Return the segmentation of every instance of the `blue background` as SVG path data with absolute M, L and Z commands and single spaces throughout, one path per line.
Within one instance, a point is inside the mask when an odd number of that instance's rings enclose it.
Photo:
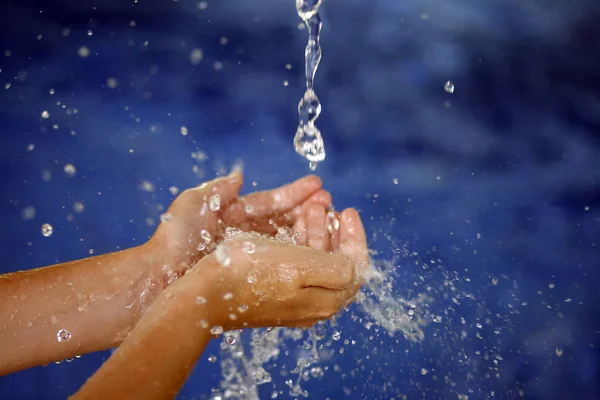
M 317 170 L 339 209 L 351 205 L 361 210 L 373 249 L 379 251 L 378 259 L 394 261 L 395 295 L 409 298 L 426 289 L 435 300 L 427 310 L 429 322 L 423 343 L 414 343 L 365 328 L 350 315 L 367 318 L 357 305 L 339 321 L 343 339 L 356 340 L 356 345 L 330 344 L 337 352 L 323 378 L 306 383 L 312 398 L 425 398 L 578 399 L 600 397 L 599 243 L 600 237 L 600 104 L 599 7 L 591 0 L 556 1 L 540 0 L 323 0 L 323 57 L 315 82 L 324 111 L 317 123 L 324 136 L 328 158 Z M 228 169 L 237 159 L 244 162 L 248 190 L 271 188 L 308 173 L 307 163 L 293 152 L 292 141 L 297 122 L 296 105 L 303 92 L 303 56 L 306 40 L 292 0 L 209 0 L 204 10 L 194 1 L 23 1 L 5 0 L 0 7 L 0 83 L 1 177 L 0 272 L 16 271 L 139 245 L 151 235 L 163 207 L 172 201 L 168 187 L 187 188 Z M 0 378 L 0 399 L 58 399 L 74 392 L 111 353 L 105 352 Z M 218 365 L 206 362 L 206 355 L 218 352 L 218 343 L 212 343 L 182 392 L 182 398 L 205 398 L 219 384 Z M 289 394 L 281 376 L 261 389 L 261 397 L 270 397 L 273 387 Z M 45 239 L 39 231 L 43 223 L 53 224 L 54 236 Z M 197 66 L 190 61 L 190 52 L 202 48 L 204 58 Z M 62 170 L 66 163 L 74 163 L 77 174 L 69 178 Z M 210 159 L 200 163 L 190 155 L 201 149 Z M 35 206 L 35 218 L 23 220 L 22 211 Z M 153 182 L 155 192 L 140 190 L 141 181 Z M 443 91 L 447 79 L 456 84 L 453 95 Z M 73 212 L 74 201 L 85 203 L 85 213 Z M 294 364 L 293 351 L 277 365 Z M 89 57 L 78 56 L 80 46 L 89 48 Z M 117 79 L 117 88 L 109 88 L 108 78 Z M 187 126 L 189 135 L 180 135 L 180 126 Z M 423 262 L 436 264 L 424 273 Z

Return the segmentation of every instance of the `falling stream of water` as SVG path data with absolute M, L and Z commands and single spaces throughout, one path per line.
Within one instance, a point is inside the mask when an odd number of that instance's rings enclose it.
M 324 145 L 321 133 L 315 125 L 315 121 L 319 117 L 321 110 L 321 104 L 313 89 L 315 76 L 321 57 L 320 34 L 322 22 L 319 12 L 319 8 L 321 4 L 321 0 L 296 0 L 296 6 L 298 14 L 302 19 L 306 25 L 308 32 L 308 42 L 305 51 L 305 60 L 306 90 L 298 105 L 299 123 L 294 139 L 294 149 L 301 155 L 310 161 L 310 169 L 315 170 L 318 163 L 325 159 L 325 152 Z

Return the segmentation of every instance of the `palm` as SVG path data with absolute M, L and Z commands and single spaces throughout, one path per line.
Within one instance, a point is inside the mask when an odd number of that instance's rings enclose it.
M 160 241 L 175 263 L 171 268 L 179 270 L 188 268 L 214 248 L 214 244 L 221 239 L 224 227 L 234 227 L 244 230 L 250 230 L 267 234 L 274 234 L 278 226 L 286 226 L 293 228 L 300 222 L 299 218 L 310 204 L 318 204 L 323 210 L 331 203 L 331 196 L 326 191 L 321 190 L 322 184 L 320 178 L 313 176 L 307 176 L 292 183 L 269 191 L 257 192 L 238 198 L 242 183 L 242 175 L 237 173 L 207 183 L 196 188 L 186 190 L 174 201 L 168 211 L 170 218 L 157 229 L 153 239 Z

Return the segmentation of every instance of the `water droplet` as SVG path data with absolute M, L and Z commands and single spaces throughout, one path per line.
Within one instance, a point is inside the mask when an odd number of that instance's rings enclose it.
M 196 304 L 200 305 L 204 304 L 208 303 L 207 302 L 206 298 L 205 298 L 201 296 L 197 296 L 196 300 Z
M 209 354 L 208 360 L 209 362 L 214 363 L 217 361 L 217 357 L 216 356 L 211 354 L 210 356 Z
M 446 82 L 444 86 L 444 90 L 448 93 L 454 93 L 455 86 L 454 86 L 453 82 L 449 80 L 449 81 Z
M 106 86 L 111 89 L 113 89 L 117 88 L 119 84 L 118 80 L 112 77 L 108 77 L 106 81 Z
M 181 126 L 180 131 L 181 135 L 186 136 L 188 135 L 188 128 L 185 126 Z
M 252 214 L 254 210 L 254 207 L 252 205 L 248 204 L 246 204 L 244 208 L 246 214 Z
M 49 94 L 52 95 L 54 95 L 55 94 L 55 90 L 52 88 L 49 89 Z
M 253 373 L 255 382 L 258 386 L 259 385 L 271 382 L 271 377 L 269 373 L 262 367 L 259 366 Z
M 209 325 L 207 321 L 203 320 L 200 320 L 198 324 L 200 327 L 205 329 L 208 328 Z
M 226 339 L 227 344 L 232 345 L 236 344 L 236 338 L 233 336 L 227 336 Z
M 558 346 L 555 350 L 556 355 L 559 357 L 561 357 L 563 354 L 563 348 L 559 347 Z
M 252 284 L 256 282 L 257 280 L 255 273 L 252 271 L 251 270 L 248 274 L 247 281 L 249 284 Z
M 203 229 L 200 233 L 201 238 L 207 243 L 210 243 L 212 239 L 211 235 L 208 231 Z
M 551 289 L 553 289 L 555 287 L 555 283 L 553 282 L 549 282 L 548 288 L 549 287 Z
M 57 334 L 57 338 L 58 342 L 65 342 L 70 340 L 71 338 L 71 334 L 69 331 L 65 330 L 59 330 Z
M 41 226 L 41 231 L 43 236 L 46 237 L 50 237 L 53 233 L 53 229 L 52 225 L 46 223 Z
M 312 171 L 316 171 L 318 164 L 317 162 L 310 162 L 309 165 L 309 169 Z
M 310 370 L 310 373 L 311 377 L 318 379 L 322 377 L 323 377 L 324 373 L 323 369 L 321 367 L 317 366 L 316 367 L 312 367 Z
M 228 247 L 224 244 L 220 243 L 215 252 L 215 256 L 220 265 L 225 266 L 223 267 L 228 267 L 230 266 L 232 261 L 231 258 Z
M 173 186 L 172 185 L 169 189 L 170 193 L 174 196 L 178 194 L 179 193 L 179 189 L 177 187 Z
M 212 196 L 211 196 L 209 200 L 209 207 L 211 211 L 216 212 L 220 210 L 220 206 L 221 206 L 220 202 L 221 200 L 220 195 L 216 194 Z
M 320 131 L 313 125 L 303 125 L 298 127 L 294 140 L 294 147 L 297 153 L 314 163 L 322 162 L 325 158 L 326 154 L 325 153 L 323 140 Z
M 35 207 L 31 206 L 28 206 L 23 209 L 21 213 L 23 219 L 26 220 L 30 220 L 34 218 L 36 213 Z
M 197 48 L 195 49 L 193 49 L 189 57 L 190 61 L 193 65 L 197 65 L 202 61 L 203 57 L 203 52 L 201 49 Z
M 244 304 L 238 307 L 238 311 L 241 313 L 246 312 L 248 310 L 248 306 Z
M 84 203 L 80 201 L 76 201 L 73 205 L 73 211 L 76 213 L 83 213 L 85 209 Z
M 224 300 L 231 300 L 233 298 L 233 294 L 229 292 L 227 293 L 225 293 L 223 297 Z
M 429 371 L 427 369 L 423 368 L 421 370 L 421 375 L 427 375 Z
M 341 332 L 337 331 L 335 331 L 332 336 L 333 340 L 337 341 L 340 340 L 341 336 Z
M 43 112 L 42 110 L 41 117 L 44 119 L 48 119 L 50 115 L 48 111 L 46 110 L 44 110 Z
M 393 182 L 396 186 L 399 182 L 400 181 L 396 178 L 395 179 L 394 177 Z
M 210 329 L 210 333 L 217 336 L 222 334 L 224 330 L 223 329 L 221 326 L 214 326 Z
M 87 58 L 90 54 L 90 50 L 85 46 L 83 46 L 78 49 L 78 55 L 83 58 Z
M 242 251 L 247 254 L 251 254 L 255 253 L 256 249 L 256 248 L 255 244 L 249 241 L 247 241 L 243 243 L 242 247 Z
M 337 217 L 336 216 L 334 211 L 329 211 L 326 216 L 327 226 L 328 232 L 331 234 L 335 231 L 339 230 L 340 223 Z
M 172 215 L 168 213 L 164 213 L 160 215 L 161 222 L 164 223 L 165 223 L 171 220 L 172 219 Z

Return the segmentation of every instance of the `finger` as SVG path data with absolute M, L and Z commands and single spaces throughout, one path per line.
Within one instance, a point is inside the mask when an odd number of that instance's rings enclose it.
M 302 246 L 306 246 L 307 244 L 308 232 L 306 222 L 306 218 L 303 214 L 297 217 L 293 227 L 293 229 L 296 234 L 296 244 Z
M 332 317 L 336 314 L 353 299 L 354 295 L 356 294 L 357 288 L 353 286 L 343 290 L 331 290 L 318 287 L 313 287 L 307 288 L 302 291 L 303 301 L 303 307 L 307 309 L 307 320 L 312 320 L 316 319 L 320 320 L 333 318 Z
M 233 202 L 238 198 L 243 182 L 243 177 L 241 171 L 237 170 L 234 170 L 227 176 L 210 181 L 203 184 L 193 190 L 201 190 L 209 202 L 212 196 L 218 195 L 219 199 L 218 203 L 219 205 L 218 209 L 224 208 Z
M 329 247 L 329 235 L 326 226 L 326 212 L 324 207 L 318 204 L 309 204 L 306 211 L 307 237 L 308 246 L 315 249 L 323 251 L 327 251 Z
M 311 262 L 301 269 L 301 286 L 305 288 L 312 287 L 317 287 L 339 291 L 347 289 L 352 286 L 355 279 L 354 263 L 350 258 L 342 254 L 328 254 L 314 250 L 312 257 L 309 255 Z
M 306 176 L 292 183 L 273 190 L 254 193 L 244 197 L 245 203 L 251 206 L 253 210 L 252 215 L 256 218 L 263 218 L 271 216 L 275 214 L 283 214 L 291 210 L 302 203 L 322 187 L 322 182 L 320 178 L 316 176 Z
M 330 193 L 327 191 L 322 189 L 316 192 L 303 202 L 303 204 L 314 203 L 319 204 L 326 208 L 330 206 L 332 202 L 332 197 Z
M 293 208 L 291 211 L 281 215 L 274 215 L 271 219 L 276 226 L 288 226 L 292 227 L 295 226 L 297 219 L 304 215 L 306 212 L 308 204 L 319 204 L 326 208 L 331 204 L 331 194 L 325 190 L 321 189 L 302 202 L 302 204 Z M 273 224 L 271 224 L 271 228 L 267 231 L 273 230 L 272 229 Z M 269 232 L 263 232 L 268 234 Z
M 339 238 L 339 252 L 349 257 L 356 263 L 358 268 L 362 271 L 364 271 L 368 265 L 368 250 L 365 231 L 361 219 L 356 210 L 352 209 L 346 209 L 341 214 Z

